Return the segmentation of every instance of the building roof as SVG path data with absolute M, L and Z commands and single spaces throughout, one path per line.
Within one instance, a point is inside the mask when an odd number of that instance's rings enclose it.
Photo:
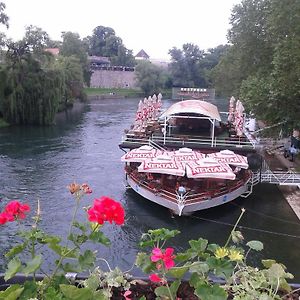
M 59 53 L 59 48 L 46 48 L 45 51 L 50 53 L 55 56 L 57 56 Z
M 181 101 L 174 104 L 170 107 L 163 113 L 161 117 L 165 117 L 179 114 L 186 113 L 198 114 L 206 116 L 216 120 L 221 121 L 221 119 L 217 106 L 214 105 L 208 102 L 199 100 L 184 100 L 186 101 Z
M 141 50 L 136 54 L 135 58 L 149 59 L 150 57 L 143 49 Z

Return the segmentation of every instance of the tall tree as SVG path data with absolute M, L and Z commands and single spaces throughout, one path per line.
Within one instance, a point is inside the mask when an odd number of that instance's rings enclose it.
M 3 117 L 8 123 L 17 124 L 32 124 L 47 125 L 52 123 L 58 108 L 58 105 L 62 95 L 63 75 L 60 71 L 42 68 L 40 62 L 34 58 L 34 56 L 24 41 L 21 41 L 10 45 L 6 57 L 5 63 L 1 68 L 1 73 L 0 94 L 4 96 L 0 100 L 0 106 Z
M 114 30 L 110 27 L 98 26 L 93 31 L 93 35 L 86 38 L 89 46 L 89 55 L 102 56 L 110 58 L 113 65 L 120 65 L 124 66 L 133 67 L 136 63 L 133 55 L 132 50 L 128 50 L 124 45 L 122 39 L 116 35 Z
M 48 33 L 40 28 L 32 25 L 26 27 L 25 32 L 25 36 L 23 39 L 24 41 L 28 46 L 31 50 L 37 52 L 43 50 L 47 45 L 50 39 Z
M 77 58 L 79 63 L 80 63 L 82 70 L 83 77 L 86 84 L 87 85 L 89 85 L 91 74 L 89 67 L 87 53 L 87 46 L 85 42 L 86 41 L 81 40 L 79 34 L 71 32 L 66 32 L 62 34 L 62 36 L 63 40 L 61 45 L 59 49 L 60 49 L 60 53 L 61 55 L 66 57 L 73 56 Z
M 175 86 L 198 87 L 207 87 L 207 82 L 204 74 L 204 70 L 205 69 L 201 68 L 201 63 L 204 57 L 204 51 L 199 49 L 199 47 L 191 43 L 183 44 L 182 50 L 175 47 L 168 51 L 171 57 L 170 71 L 173 77 L 173 83 Z
M 165 86 L 167 78 L 164 73 L 162 68 L 158 67 L 160 66 L 155 65 L 148 61 L 140 61 L 137 65 L 135 71 L 137 81 L 138 85 L 143 91 L 146 97 L 153 94 L 158 94 Z

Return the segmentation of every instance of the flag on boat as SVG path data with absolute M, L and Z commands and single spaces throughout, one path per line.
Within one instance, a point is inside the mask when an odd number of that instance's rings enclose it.
M 225 179 L 234 180 L 236 177 L 231 168 L 226 163 L 222 163 L 215 160 L 215 159 L 211 158 L 207 157 L 209 158 L 204 158 L 197 161 L 193 161 L 186 163 L 186 174 L 188 178 L 204 178 Z
M 147 159 L 155 158 L 157 156 L 162 154 L 162 151 L 147 145 L 143 145 L 143 146 L 131 150 L 122 156 L 121 159 L 122 162 L 142 162 Z
M 248 163 L 247 157 L 237 154 L 232 151 L 228 150 L 221 150 L 221 151 L 213 153 L 208 154 L 207 157 L 210 157 L 214 159 L 219 162 L 228 164 L 234 166 L 239 167 L 244 169 L 248 169 L 249 166 Z
M 182 163 L 165 154 L 164 154 L 151 159 L 144 160 L 138 168 L 139 173 L 140 172 L 145 172 L 152 173 L 167 174 L 177 176 L 184 176 L 185 174 L 185 168 Z

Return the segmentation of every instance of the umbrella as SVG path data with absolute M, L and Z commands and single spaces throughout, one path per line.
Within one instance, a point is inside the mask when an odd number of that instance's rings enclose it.
M 140 172 L 145 172 L 152 173 L 167 174 L 177 176 L 184 176 L 185 174 L 185 169 L 183 165 L 180 162 L 176 161 L 171 157 L 167 155 L 161 155 L 154 158 L 145 160 L 141 164 L 138 168 L 139 173 Z
M 170 153 L 171 156 L 177 161 L 186 162 L 191 161 L 195 161 L 205 157 L 205 154 L 202 153 L 198 151 L 194 151 L 193 149 L 189 148 L 181 148 L 177 150 Z
M 128 152 L 121 157 L 121 161 L 126 162 L 142 162 L 147 159 L 153 158 L 163 153 L 159 150 L 147 145 L 145 145 L 138 148 L 133 149 Z
M 225 179 L 234 180 L 236 176 L 235 175 L 232 170 L 227 164 L 218 162 L 215 160 L 211 158 L 204 158 L 202 159 L 197 161 L 193 161 L 186 163 L 186 173 L 188 178 L 206 178 Z
M 240 100 L 237 100 L 236 106 L 235 121 L 235 126 L 236 132 L 238 136 L 242 136 L 243 134 L 244 117 L 243 112 L 244 114 L 244 108 Z
M 229 101 L 229 107 L 228 122 L 232 123 L 234 120 L 235 103 L 235 98 L 232 96 Z
M 224 163 L 235 166 L 245 169 L 248 169 L 249 165 L 248 164 L 247 157 L 237 154 L 232 151 L 228 150 L 224 150 L 217 152 L 208 154 L 207 156 L 212 158 L 219 162 Z

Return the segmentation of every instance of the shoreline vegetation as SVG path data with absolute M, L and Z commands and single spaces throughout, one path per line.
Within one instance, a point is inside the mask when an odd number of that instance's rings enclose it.
M 138 88 L 134 89 L 122 88 L 84 88 L 84 92 L 85 92 L 88 98 L 108 99 L 112 98 L 144 98 L 145 96 L 144 92 L 140 89 Z M 164 90 L 161 92 L 164 96 L 166 98 L 171 97 L 172 93 L 171 89 L 167 90 Z

